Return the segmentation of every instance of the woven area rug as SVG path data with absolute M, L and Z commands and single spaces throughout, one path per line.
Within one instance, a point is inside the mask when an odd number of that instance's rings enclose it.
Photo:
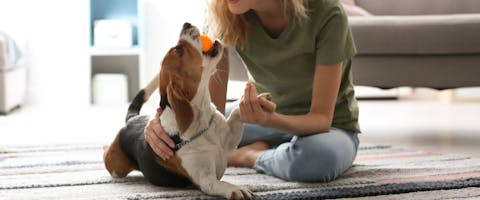
M 318 199 L 362 197 L 364 199 L 431 199 L 480 198 L 480 159 L 459 155 L 449 155 L 385 146 L 372 146 L 361 146 L 353 167 L 335 181 L 328 183 L 308 183 L 288 182 L 272 177 L 257 173 L 253 170 L 241 168 L 228 168 L 223 180 L 248 187 L 255 193 L 255 199 Z M 150 184 L 144 179 L 141 173 L 135 172 L 124 178 L 112 178 L 104 168 L 102 160 L 103 151 L 100 145 L 75 145 L 0 147 L 0 199 L 181 199 L 216 199 L 216 197 L 207 196 L 194 189 L 185 189 L 157 187 Z

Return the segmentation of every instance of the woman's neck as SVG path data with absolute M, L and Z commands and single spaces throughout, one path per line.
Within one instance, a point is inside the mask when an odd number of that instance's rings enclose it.
M 275 38 L 279 36 L 287 26 L 289 21 L 287 16 L 286 16 L 280 1 L 278 0 L 261 0 L 253 10 L 254 10 L 256 14 L 259 18 L 263 27 L 269 34 L 271 36 Z

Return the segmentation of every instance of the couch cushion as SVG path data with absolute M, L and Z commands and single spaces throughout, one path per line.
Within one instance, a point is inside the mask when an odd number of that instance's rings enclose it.
M 479 66 L 480 54 L 475 55 L 441 56 L 399 56 L 395 55 L 389 56 L 358 56 L 353 59 L 352 72 L 355 85 L 360 85 L 384 88 L 392 88 L 405 86 L 410 87 L 426 87 L 430 88 L 443 89 L 465 87 L 480 87 L 480 81 L 478 75 L 480 72 Z
M 361 7 L 365 9 L 369 12 L 375 15 L 418 15 L 441 14 L 448 14 L 471 13 L 480 13 L 480 0 L 356 0 L 356 4 Z
M 341 3 L 344 9 L 348 16 L 371 16 L 371 13 L 370 13 L 364 9 L 356 5 L 354 0 L 341 0 Z
M 358 55 L 399 54 L 413 55 L 416 54 L 463 54 L 480 53 L 480 14 L 461 14 L 457 15 L 436 15 L 414 16 L 386 16 L 364 17 L 352 17 L 349 19 L 354 38 L 357 48 Z

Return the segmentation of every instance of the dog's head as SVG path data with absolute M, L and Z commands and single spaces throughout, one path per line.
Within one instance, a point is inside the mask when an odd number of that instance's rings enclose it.
M 223 54 L 223 47 L 219 41 L 215 41 L 211 50 L 206 53 L 202 52 L 202 44 L 200 40 L 200 34 L 199 29 L 186 22 L 181 30 L 178 43 L 168 51 L 163 60 L 159 78 L 159 86 L 162 104 L 168 103 L 175 114 L 177 125 L 180 133 L 185 132 L 193 120 L 193 111 L 191 101 L 198 95 L 208 93 L 208 85 L 210 76 L 215 70 L 218 62 Z

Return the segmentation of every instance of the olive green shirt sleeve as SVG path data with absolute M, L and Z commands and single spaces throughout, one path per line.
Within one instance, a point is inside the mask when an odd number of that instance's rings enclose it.
M 316 37 L 316 53 L 315 51 L 316 59 L 316 64 L 325 65 L 331 65 L 339 63 L 352 58 L 356 52 L 355 47 L 350 28 L 348 22 L 348 18 L 344 11 L 338 3 L 333 8 L 326 10 L 322 14 L 314 17 L 321 17 L 325 19 L 318 27 L 318 31 Z

